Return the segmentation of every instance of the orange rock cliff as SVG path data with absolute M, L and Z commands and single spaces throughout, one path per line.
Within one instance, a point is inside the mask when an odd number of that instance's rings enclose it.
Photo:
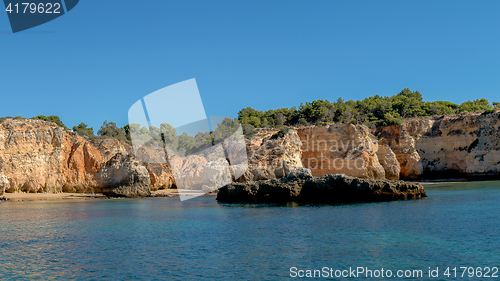
M 415 180 L 431 178 L 462 177 L 497 177 L 500 173 L 500 115 L 496 112 L 491 114 L 469 113 L 455 115 L 405 119 L 403 124 L 370 129 L 363 125 L 341 124 L 291 129 L 282 135 L 276 137 L 277 130 L 260 130 L 252 139 L 246 140 L 248 160 L 248 170 L 236 181 L 244 181 L 285 177 L 293 167 L 303 167 L 311 169 L 313 175 L 340 174 L 362 178 Z M 175 187 L 175 182 L 169 165 L 164 163 L 150 164 L 123 157 L 114 157 L 119 154 L 133 156 L 132 146 L 114 139 L 98 139 L 92 143 L 73 132 L 65 130 L 54 123 L 39 120 L 6 118 L 0 125 L 0 192 L 73 192 L 100 193 L 104 187 L 101 175 L 97 176 L 103 166 L 114 158 L 113 167 L 120 171 L 120 163 L 116 163 L 117 159 L 126 159 L 140 169 L 143 183 L 148 181 L 150 191 Z M 157 151 L 140 150 L 141 159 L 157 157 Z M 176 160 L 186 162 L 186 168 L 192 159 Z
M 54 193 L 65 192 L 100 193 L 102 187 L 96 180 L 96 176 L 104 164 L 114 156 L 119 153 L 128 155 L 132 153 L 132 149 L 129 145 L 114 139 L 97 140 L 93 145 L 80 136 L 73 132 L 65 130 L 54 123 L 31 119 L 6 119 L 0 125 L 0 194 L 4 191 L 11 192 L 43 192 Z M 146 165 L 149 173 L 151 189 L 170 188 L 174 183 L 171 173 L 165 165 Z

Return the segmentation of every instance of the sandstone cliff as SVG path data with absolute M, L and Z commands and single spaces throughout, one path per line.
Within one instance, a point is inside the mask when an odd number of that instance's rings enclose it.
M 0 191 L 13 192 L 47 192 L 51 193 L 68 192 L 78 192 L 93 193 L 100 192 L 103 186 L 96 181 L 96 176 L 103 166 L 117 154 L 131 155 L 133 151 L 131 146 L 127 144 L 114 139 L 97 140 L 92 144 L 74 132 L 64 130 L 55 123 L 31 119 L 13 119 L 9 118 L 0 123 Z M 169 188 L 173 186 L 174 182 L 171 172 L 167 164 L 155 164 L 146 166 L 148 173 L 148 180 L 152 191 L 160 188 Z
M 150 191 L 175 187 L 174 173 L 166 160 L 164 152 L 152 147 L 143 147 L 136 151 L 128 144 L 111 138 L 103 139 L 98 138 L 92 143 L 73 132 L 64 130 L 54 123 L 31 119 L 16 119 L 8 118 L 0 124 L 0 192 L 47 192 L 51 193 L 72 192 L 98 193 L 124 186 L 119 182 L 135 182 L 125 177 L 124 173 L 141 175 L 141 188 L 147 177 Z M 261 177 L 267 178 L 284 177 L 292 167 L 301 166 L 300 140 L 295 130 L 290 130 L 286 135 L 273 139 L 273 132 L 259 134 L 257 138 L 247 141 L 253 148 L 248 150 L 250 166 L 237 157 L 242 151 L 245 156 L 245 145 L 234 145 L 238 140 L 225 141 L 231 166 L 231 171 L 220 172 L 228 163 L 221 163 L 219 158 L 202 157 L 195 155 L 184 158 L 173 155 L 170 160 L 180 171 L 183 176 L 178 179 L 183 186 L 189 188 L 189 183 L 196 182 L 203 178 L 203 188 L 210 189 L 215 186 L 235 180 L 243 181 Z M 223 147 L 219 145 L 214 153 L 224 156 Z M 137 154 L 140 162 L 127 158 Z M 125 194 L 132 190 L 122 191 L 114 195 Z M 110 176 L 116 174 L 118 183 Z M 147 176 L 142 172 L 147 169 Z
M 400 166 L 400 177 L 406 179 L 417 179 L 421 176 L 423 169 L 420 156 L 415 147 L 415 139 L 408 132 L 405 126 L 399 126 L 396 125 L 392 126 L 382 127 L 379 135 L 379 144 L 390 148 L 395 154 Z
M 293 129 L 288 129 L 283 135 L 279 135 L 279 130 L 263 131 L 260 132 L 250 140 L 246 140 L 248 160 L 248 171 L 244 176 L 244 181 L 249 180 L 256 180 L 276 178 L 281 178 L 286 176 L 294 167 L 302 167 L 302 143 L 298 135 L 297 130 Z
M 379 150 L 377 141 L 366 126 L 362 125 L 344 124 L 336 124 L 332 125 L 311 127 L 297 130 L 303 144 L 302 151 L 302 159 L 304 167 L 311 169 L 313 175 L 318 177 L 330 174 L 343 174 L 356 177 L 382 179 L 386 178 L 386 169 L 390 174 L 389 178 L 398 179 L 398 174 L 399 164 L 392 158 L 394 157 L 389 148 L 384 148 L 384 153 L 378 153 Z M 378 154 L 384 158 L 380 163 Z
M 464 113 L 456 115 L 436 116 L 406 119 L 403 124 L 379 127 L 375 132 L 375 136 L 370 133 L 367 127 L 362 125 L 340 124 L 325 126 L 317 126 L 297 130 L 302 142 L 302 160 L 305 167 L 310 168 L 315 176 L 339 173 L 362 178 L 377 178 L 417 180 L 422 179 L 458 177 L 477 178 L 500 178 L 500 117 L 498 112 L 488 114 L 474 113 Z
M 382 145 L 378 144 L 378 149 L 376 153 L 380 163 L 384 169 L 386 179 L 393 179 L 397 180 L 400 176 L 401 167 L 396 155 L 388 145 Z
M 5 176 L 0 174 L 0 195 L 1 195 L 5 192 L 5 188 L 8 187 L 9 183 L 8 178 Z
M 405 179 L 460 177 L 498 177 L 500 170 L 500 125 L 499 112 L 487 114 L 473 113 L 465 113 L 457 115 L 437 116 L 407 119 L 403 124 L 384 127 L 379 128 L 376 134 L 380 136 L 380 143 L 389 145 L 396 154 L 401 166 L 401 177 Z
M 54 123 L 37 120 L 25 119 L 8 119 L 0 123 L 0 173 L 7 177 L 9 183 L 5 190 L 9 192 L 59 192 L 68 191 L 95 192 L 96 183 L 94 178 L 104 161 L 100 152 L 81 137 L 75 133 L 67 131 L 59 127 Z
M 150 195 L 150 177 L 147 169 L 132 155 L 123 155 L 122 153 L 118 153 L 104 164 L 96 176 L 96 180 L 101 191 L 104 195 L 120 197 L 142 197 Z
M 498 112 L 489 114 L 469 113 L 447 116 L 437 116 L 407 119 L 400 125 L 380 127 L 372 135 L 365 125 L 342 124 L 283 130 L 261 130 L 251 139 L 245 140 L 249 166 L 233 155 L 241 155 L 241 146 L 237 146 L 226 156 L 231 164 L 231 177 L 238 182 L 283 178 L 294 168 L 303 166 L 311 169 L 314 176 L 342 173 L 353 177 L 383 179 L 414 179 L 460 177 L 500 177 L 500 116 Z M 39 120 L 6 118 L 0 125 L 0 192 L 45 192 L 53 193 L 64 192 L 101 192 L 104 186 L 97 176 L 103 166 L 112 166 L 113 157 L 119 154 L 125 156 L 134 154 L 132 146 L 114 139 L 97 139 L 92 143 L 73 132 L 64 130 L 53 123 Z M 150 191 L 175 187 L 174 173 L 165 159 L 164 153 L 150 147 L 144 147 L 134 153 L 139 155 L 140 162 L 124 161 L 140 170 L 142 184 L 147 177 Z M 183 159 L 171 158 L 187 177 L 179 180 L 195 181 L 203 175 L 205 188 L 211 189 L 210 185 L 229 182 L 228 173 L 220 173 L 219 168 L 226 165 L 218 160 L 194 156 Z M 142 165 L 147 171 L 147 175 L 143 173 Z

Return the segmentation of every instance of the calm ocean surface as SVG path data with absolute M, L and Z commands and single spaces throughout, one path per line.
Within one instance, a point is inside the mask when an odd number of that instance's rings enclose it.
M 305 269 L 320 269 L 324 267 L 339 269 L 362 266 L 373 270 L 390 269 L 396 274 L 396 270 L 424 270 L 424 279 L 428 279 L 428 268 L 440 268 L 440 277 L 431 280 L 463 280 L 468 278 L 447 278 L 441 275 L 446 267 L 472 266 L 477 267 L 500 267 L 500 182 L 447 183 L 425 186 L 429 197 L 421 200 L 335 206 L 220 205 L 212 196 L 180 202 L 178 198 L 163 198 L 63 201 L 15 202 L 0 203 L 0 279 L 25 280 L 224 280 L 270 280 L 290 278 L 290 268 Z

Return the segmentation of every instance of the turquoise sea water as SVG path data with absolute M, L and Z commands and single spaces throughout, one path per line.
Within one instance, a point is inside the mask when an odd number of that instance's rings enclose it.
M 0 279 L 25 280 L 271 280 L 291 278 L 291 267 L 304 270 L 328 268 L 339 269 L 366 267 L 371 270 L 390 269 L 395 275 L 397 270 L 423 270 L 423 278 L 405 278 L 417 280 L 428 279 L 428 269 L 439 267 L 440 277 L 431 280 L 465 280 L 469 277 L 443 277 L 445 267 L 500 267 L 500 182 L 468 182 L 430 185 L 425 186 L 429 197 L 421 200 L 335 206 L 316 206 L 222 205 L 217 203 L 214 197 L 206 197 L 180 202 L 178 198 L 158 198 L 68 201 L 8 202 L 0 203 Z

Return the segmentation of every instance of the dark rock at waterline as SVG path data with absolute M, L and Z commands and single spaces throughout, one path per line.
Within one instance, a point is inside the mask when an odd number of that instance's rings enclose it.
M 313 177 L 308 169 L 302 168 L 295 168 L 288 176 L 282 179 L 273 179 L 229 184 L 219 190 L 217 197 L 217 201 L 223 203 L 269 203 L 292 202 L 308 203 L 331 204 L 336 204 L 366 202 L 374 202 L 411 199 L 417 199 L 427 196 L 422 185 L 418 183 L 408 182 L 396 180 L 389 180 L 358 178 L 347 176 L 342 174 L 330 175 L 326 175 L 322 177 Z

